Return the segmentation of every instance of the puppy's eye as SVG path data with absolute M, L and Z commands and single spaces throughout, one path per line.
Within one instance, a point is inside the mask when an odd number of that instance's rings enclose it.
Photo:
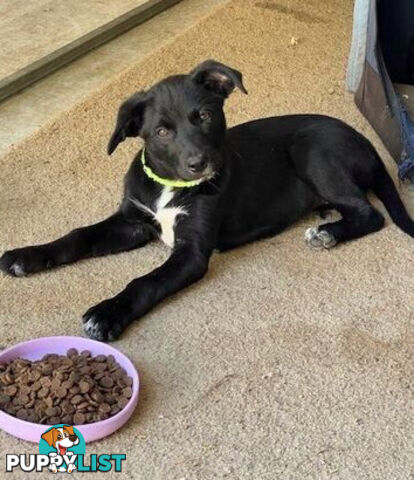
M 165 127 L 160 127 L 156 130 L 156 134 L 160 137 L 164 138 L 170 136 L 171 132 L 171 130 L 170 130 Z
M 203 121 L 209 120 L 211 117 L 211 112 L 210 112 L 206 110 L 202 110 L 204 111 L 200 111 L 199 114 L 200 119 Z

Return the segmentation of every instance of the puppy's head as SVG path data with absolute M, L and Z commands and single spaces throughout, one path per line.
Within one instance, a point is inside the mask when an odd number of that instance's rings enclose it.
M 225 136 L 226 124 L 223 108 L 224 101 L 236 87 L 246 94 L 241 73 L 216 61 L 208 60 L 199 65 L 187 75 L 179 75 L 166 78 L 145 92 L 137 93 L 124 102 L 119 109 L 117 123 L 108 146 L 108 153 L 111 154 L 126 137 L 141 137 L 145 142 L 145 147 L 153 170 L 159 175 L 170 179 L 193 180 L 211 177 L 220 167 L 221 156 L 220 152 Z
M 53 428 L 43 434 L 41 437 L 43 439 L 47 442 L 49 446 L 53 446 L 57 451 L 61 455 L 65 454 L 67 449 L 79 443 L 79 439 L 77 435 L 76 435 L 72 426 L 66 426 L 61 427 Z

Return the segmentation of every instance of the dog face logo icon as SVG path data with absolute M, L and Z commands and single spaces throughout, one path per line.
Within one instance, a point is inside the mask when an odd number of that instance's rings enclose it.
M 40 453 L 48 454 L 50 458 L 49 470 L 54 473 L 63 472 L 71 473 L 78 467 L 76 466 L 77 454 L 85 454 L 85 443 L 79 431 L 68 425 L 55 425 L 42 434 L 39 446 Z
M 59 428 L 54 427 L 46 432 L 41 436 L 48 444 L 56 449 L 57 453 L 63 456 L 66 453 L 67 449 L 79 443 L 79 438 L 74 432 L 73 426 L 64 426 Z

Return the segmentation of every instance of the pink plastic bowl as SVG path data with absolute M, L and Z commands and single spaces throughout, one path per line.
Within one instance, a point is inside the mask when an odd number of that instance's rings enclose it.
M 52 336 L 39 338 L 18 344 L 5 350 L 0 353 L 0 363 L 5 363 L 18 357 L 30 360 L 38 360 L 48 353 L 65 354 L 69 348 L 75 348 L 79 351 L 89 350 L 94 357 L 99 354 L 108 355 L 112 354 L 120 365 L 133 380 L 132 389 L 133 393 L 127 405 L 115 415 L 105 420 L 91 424 L 75 426 L 83 436 L 86 443 L 100 439 L 113 433 L 127 422 L 137 405 L 140 384 L 138 373 L 131 361 L 123 354 L 113 347 L 106 344 L 82 337 L 62 336 Z M 18 419 L 0 410 L 0 428 L 13 436 L 35 443 L 39 443 L 42 434 L 48 429 L 47 425 L 36 424 Z

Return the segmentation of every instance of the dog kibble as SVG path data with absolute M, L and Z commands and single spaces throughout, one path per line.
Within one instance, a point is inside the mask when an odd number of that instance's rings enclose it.
M 20 389 L 20 395 L 23 396 L 29 396 L 31 392 L 31 389 L 26 385 L 22 385 Z
M 22 408 L 23 409 L 19 409 L 16 413 L 16 417 L 22 420 L 26 420 L 28 416 L 26 409 Z
M 107 357 L 103 355 L 98 355 L 94 358 L 95 362 L 99 362 L 100 363 L 105 362 Z
M 84 414 L 80 412 L 77 412 L 73 417 L 73 423 L 77 425 L 79 425 L 84 424 L 86 419 Z
M 90 388 L 90 386 L 89 382 L 85 381 L 83 381 L 79 383 L 79 388 L 81 393 L 83 394 L 89 392 Z
M 60 382 L 59 378 L 56 377 L 52 380 L 51 385 L 51 389 L 54 393 L 55 392 L 59 389 L 61 385 L 61 380 Z
M 55 425 L 60 423 L 60 418 L 58 417 L 51 417 L 47 419 L 46 422 L 49 425 Z
M 122 397 L 118 400 L 117 404 L 118 402 L 118 407 L 121 409 L 123 409 L 127 404 L 129 400 L 127 398 L 123 397 Z
M 96 402 L 102 402 L 104 398 L 102 394 L 102 393 L 97 390 L 96 390 L 89 396 Z
M 33 383 L 32 388 L 32 394 L 36 394 L 34 393 L 38 391 L 42 388 L 42 385 L 40 381 L 37 381 Z
M 12 397 L 17 394 L 17 387 L 14 385 L 10 385 L 4 389 L 4 392 L 7 396 Z
M 65 387 L 61 386 L 56 391 L 56 396 L 59 398 L 66 398 L 67 394 L 67 389 Z
M 80 389 L 78 386 L 72 386 L 69 390 L 72 395 L 75 395 L 79 393 Z
M 132 395 L 132 389 L 129 387 L 127 387 L 123 389 L 123 395 L 127 398 L 129 399 Z
M 46 388 L 51 386 L 51 379 L 49 377 L 45 376 L 40 379 L 41 386 Z M 43 373 L 44 375 L 48 375 L 47 373 Z
M 107 376 L 101 378 L 99 383 L 100 383 L 101 386 L 105 388 L 109 388 L 113 387 L 114 383 L 114 382 L 111 377 Z
M 71 403 L 75 405 L 76 405 L 80 403 L 83 399 L 82 395 L 78 395 L 78 394 L 73 397 L 72 396 Z
M 100 421 L 116 414 L 126 406 L 132 395 L 133 380 L 117 362 L 113 356 L 98 355 L 93 357 L 90 351 L 86 350 L 79 353 L 75 348 L 70 348 L 65 355 L 47 354 L 40 360 L 32 362 L 25 359 L 18 358 L 6 364 L 0 364 L 0 409 L 22 420 L 49 425 L 61 423 L 79 425 Z
M 111 409 L 110 405 L 107 403 L 101 403 L 99 407 L 99 411 L 105 413 L 109 413 Z
M 77 410 L 79 411 L 83 411 L 87 409 L 90 405 L 91 404 L 87 401 L 83 401 L 83 402 L 77 405 Z
M 74 348 L 70 348 L 67 352 L 67 356 L 68 358 L 75 357 L 78 355 L 78 350 Z
M 50 393 L 49 388 L 45 387 L 42 387 L 38 392 L 37 396 L 40 398 L 44 398 Z

